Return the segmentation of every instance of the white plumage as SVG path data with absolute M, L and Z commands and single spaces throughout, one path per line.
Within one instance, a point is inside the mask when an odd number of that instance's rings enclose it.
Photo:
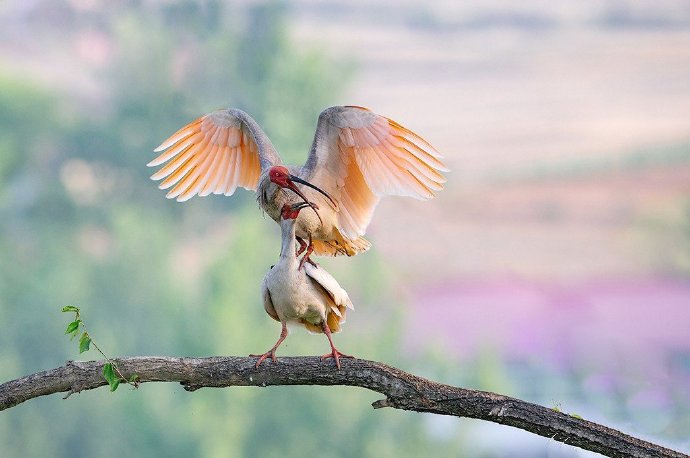
M 323 356 L 335 358 L 338 367 L 340 367 L 339 357 L 345 356 L 334 347 L 330 334 L 338 332 L 345 321 L 346 308 L 354 309 L 348 294 L 328 272 L 321 267 L 306 263 L 302 269 L 296 255 L 295 242 L 295 232 L 296 220 L 300 211 L 299 204 L 293 205 L 285 204 L 281 212 L 281 227 L 282 241 L 280 259 L 265 275 L 262 285 L 262 294 L 265 310 L 274 319 L 282 323 L 282 333 L 277 343 L 267 352 L 259 356 L 257 367 L 269 356 L 275 361 L 275 351 L 288 334 L 286 324 L 292 323 L 302 325 L 311 332 L 326 334 L 332 349 L 331 353 Z

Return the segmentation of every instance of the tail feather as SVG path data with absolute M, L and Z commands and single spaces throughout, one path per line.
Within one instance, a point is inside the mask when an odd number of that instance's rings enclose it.
M 348 240 L 344 238 L 340 237 L 340 240 L 332 240 L 328 241 L 320 240 L 313 240 L 314 251 L 313 253 L 320 256 L 342 256 L 340 255 L 352 256 L 366 251 L 371 247 L 371 243 L 363 237 L 359 237 L 353 240 Z
M 341 329 L 341 324 L 345 323 L 346 307 L 344 306 L 333 306 L 329 312 L 327 316 L 327 323 L 332 333 L 338 333 Z M 338 313 L 335 312 L 337 309 Z
M 346 306 L 337 306 L 333 303 L 330 310 L 327 312 L 326 321 L 332 333 L 340 332 L 342 326 L 341 325 L 345 323 L 346 317 Z M 321 334 L 323 331 L 322 325 L 316 325 L 304 319 L 300 319 L 300 323 L 311 333 Z
M 299 322 L 304 325 L 308 332 L 316 334 L 323 333 L 323 330 L 321 326 L 313 324 L 304 319 L 300 319 Z

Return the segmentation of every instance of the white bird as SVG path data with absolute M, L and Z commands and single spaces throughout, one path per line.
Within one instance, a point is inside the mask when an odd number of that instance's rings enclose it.
M 333 344 L 331 333 L 339 332 L 341 325 L 345 322 L 346 308 L 354 308 L 347 293 L 330 274 L 321 267 L 305 264 L 304 269 L 300 269 L 296 254 L 295 237 L 296 221 L 302 208 L 310 204 L 302 202 L 295 204 L 284 204 L 281 211 L 281 222 L 282 243 L 279 261 L 267 272 L 262 285 L 262 293 L 265 311 L 274 319 L 282 323 L 282 331 L 276 344 L 267 352 L 258 356 L 257 367 L 269 356 L 276 362 L 275 351 L 288 335 L 287 323 L 303 325 L 308 331 L 316 333 L 325 333 L 331 346 L 331 353 L 323 355 L 320 359 L 333 358 L 340 369 L 340 357 L 352 357 L 339 352 Z
M 448 170 L 441 161 L 441 155 L 424 139 L 392 120 L 357 106 L 333 106 L 320 113 L 310 153 L 304 167 L 283 166 L 270 140 L 255 121 L 246 113 L 237 109 L 219 110 L 203 116 L 183 127 L 162 143 L 155 151 L 162 153 L 147 165 L 156 166 L 167 163 L 150 178 L 162 181 L 159 186 L 162 190 L 171 188 L 166 197 L 184 201 L 196 195 L 205 196 L 211 193 L 230 195 L 239 187 L 257 191 L 257 199 L 262 209 L 278 223 L 283 205 L 304 201 L 317 203 L 319 211 L 302 212 L 297 221 L 296 235 L 302 252 L 305 248 L 319 255 L 353 255 L 367 250 L 371 245 L 363 236 L 381 196 L 402 195 L 424 200 L 432 198 L 446 180 L 441 173 Z M 309 186 L 301 191 L 294 182 Z

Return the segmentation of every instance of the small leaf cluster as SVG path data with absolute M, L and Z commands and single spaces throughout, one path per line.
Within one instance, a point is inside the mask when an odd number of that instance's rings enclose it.
M 65 334 L 70 336 L 72 341 L 81 331 L 81 336 L 79 340 L 79 352 L 80 354 L 89 350 L 92 343 L 95 348 L 103 357 L 106 361 L 103 368 L 103 376 L 108 383 L 112 392 L 117 389 L 121 382 L 125 382 L 137 388 L 139 384 L 139 377 L 135 374 L 128 379 L 124 377 L 114 361 L 107 357 L 103 352 L 92 340 L 80 315 L 80 308 L 72 305 L 64 306 L 61 312 L 72 312 L 75 314 L 74 319 L 67 326 Z
M 134 374 L 127 380 L 122 376 L 114 362 L 107 362 L 103 368 L 103 374 L 110 387 L 111 392 L 116 390 L 121 382 L 125 382 L 137 388 L 139 384 L 139 375 Z
M 75 312 L 75 319 L 67 325 L 65 333 L 67 335 L 71 335 L 71 339 L 74 339 L 80 332 L 80 328 L 82 328 L 83 322 L 80 317 L 80 308 L 71 305 L 63 307 L 62 312 Z M 84 330 L 79 340 L 79 352 L 80 354 L 89 350 L 90 349 L 91 339 L 87 331 Z

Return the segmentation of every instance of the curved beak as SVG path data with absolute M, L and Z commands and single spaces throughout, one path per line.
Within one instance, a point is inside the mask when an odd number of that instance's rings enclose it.
M 295 204 L 291 205 L 291 209 L 294 210 L 300 210 L 303 208 L 307 207 L 311 207 L 313 208 L 311 203 L 309 202 L 303 201 L 305 202 L 299 202 Z
M 317 191 L 323 195 L 328 198 L 335 208 L 338 208 L 338 206 L 334 199 L 327 193 L 321 189 L 305 180 L 293 175 L 288 175 L 289 180 L 302 184 L 311 188 Z M 303 198 L 306 202 L 307 200 L 305 196 L 298 190 L 296 186 L 290 188 Z
M 309 201 L 304 195 L 292 182 L 288 181 L 287 183 L 289 188 L 297 194 L 304 200 L 292 206 L 293 210 L 300 209 L 304 208 L 308 206 L 312 208 L 316 214 L 320 222 L 323 226 L 323 221 L 320 216 L 318 212 L 316 204 Z

